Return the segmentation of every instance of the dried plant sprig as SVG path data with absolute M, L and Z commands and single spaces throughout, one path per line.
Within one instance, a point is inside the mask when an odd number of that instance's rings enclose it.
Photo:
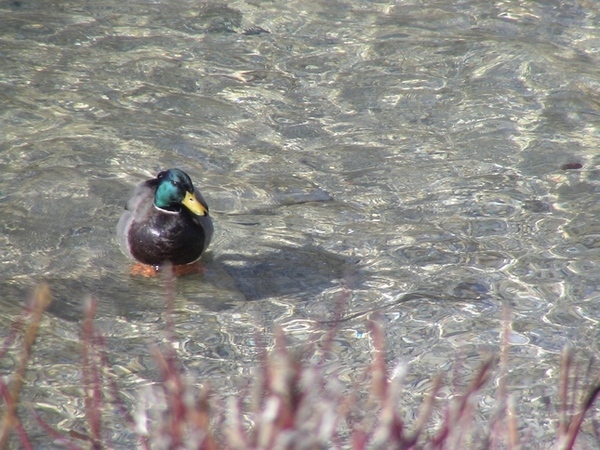
M 51 296 L 48 284 L 40 284 L 35 290 L 29 306 L 30 312 L 24 332 L 24 336 L 17 367 L 13 375 L 13 379 L 7 390 L 5 397 L 6 408 L 0 426 L 0 448 L 5 448 L 11 432 L 16 428 L 19 433 L 22 442 L 25 443 L 25 435 L 22 431 L 20 421 L 16 412 L 17 407 L 24 382 L 26 370 L 43 316 L 43 312 L 47 309 L 51 302 Z
M 558 432 L 558 448 L 561 450 L 571 450 L 574 446 L 584 420 L 586 415 L 592 408 L 595 402 L 600 395 L 600 377 L 596 376 L 591 388 L 587 392 L 579 407 L 575 407 L 576 401 L 575 396 L 580 390 L 579 368 L 575 361 L 573 349 L 567 345 L 563 350 L 561 361 L 560 394 L 559 396 L 560 414 Z M 590 373 L 588 365 L 587 377 Z
M 86 302 L 84 308 L 84 318 L 82 328 L 82 373 L 85 396 L 84 404 L 86 417 L 89 430 L 89 440 L 92 446 L 96 450 L 101 449 L 101 441 L 102 421 L 101 414 L 103 405 L 102 382 L 100 363 L 98 355 L 98 344 L 94 324 L 94 320 L 96 309 L 96 302 L 90 297 Z
M 67 437 L 61 435 L 34 411 L 33 416 L 49 436 L 65 447 L 74 450 L 81 448 L 73 440 L 84 441 L 86 448 L 112 448 L 103 426 L 103 413 L 110 398 L 138 437 L 138 447 L 143 449 L 192 448 L 201 450 L 240 449 L 273 450 L 282 448 L 293 450 L 322 448 L 364 450 L 368 448 L 421 449 L 466 448 L 475 437 L 475 413 L 479 394 L 495 372 L 496 360 L 492 357 L 485 359 L 462 394 L 456 396 L 445 406 L 438 406 L 437 399 L 442 386 L 442 377 L 436 375 L 413 423 L 408 423 L 401 414 L 401 395 L 404 390 L 407 366 L 401 362 L 390 372 L 386 358 L 385 334 L 376 317 L 367 324 L 372 345 L 372 362 L 367 368 L 367 376 L 355 382 L 353 393 L 345 394 L 348 389 L 328 375 L 328 366 L 321 360 L 307 364 L 308 355 L 289 348 L 286 336 L 279 327 L 275 332 L 274 347 L 267 352 L 267 345 L 259 346 L 261 363 L 257 368 L 257 377 L 248 389 L 245 385 L 225 409 L 220 399 L 186 375 L 175 349 L 175 323 L 172 319 L 175 292 L 171 284 L 166 311 L 166 344 L 150 349 L 159 368 L 160 380 L 146 389 L 146 397 L 141 396 L 134 415 L 121 398 L 117 378 L 111 371 L 105 338 L 93 323 L 97 303 L 91 298 L 86 304 L 81 336 L 86 432 L 71 431 Z M 600 383 L 596 377 L 582 400 L 577 400 L 583 383 L 588 384 L 594 373 L 591 362 L 585 371 L 576 364 L 572 350 L 565 349 L 562 362 L 559 397 L 560 415 L 557 440 L 560 449 L 572 449 L 586 417 L 600 395 Z M 0 436 L 5 444 L 14 429 L 23 449 L 31 448 L 24 428 L 16 414 L 25 372 L 42 316 L 44 299 L 50 299 L 47 286 L 34 294 L 26 319 L 18 320 L 14 328 L 23 334 L 23 341 L 12 383 L 8 386 L 0 378 L 0 392 L 6 404 Z M 497 413 L 492 417 L 483 442 L 491 448 L 518 448 L 520 441 L 514 401 L 507 382 L 510 340 L 510 316 L 505 312 L 501 341 Z M 331 351 L 340 320 L 336 321 L 317 343 L 319 350 Z M 431 423 L 439 411 L 443 421 L 435 429 Z M 368 403 L 363 400 L 365 388 L 369 388 Z M 341 302 L 347 302 L 349 291 L 345 291 Z M 7 418 L 12 404 L 12 420 Z M 244 400 L 249 391 L 249 401 Z

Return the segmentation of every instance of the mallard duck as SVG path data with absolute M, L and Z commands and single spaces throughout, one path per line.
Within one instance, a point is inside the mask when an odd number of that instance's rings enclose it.
M 154 178 L 141 183 L 135 189 L 117 225 L 117 233 L 121 247 L 126 254 L 146 265 L 159 266 L 168 262 L 174 265 L 190 264 L 198 260 L 210 243 L 214 231 L 207 204 L 186 173 L 178 169 L 170 169 L 161 172 Z

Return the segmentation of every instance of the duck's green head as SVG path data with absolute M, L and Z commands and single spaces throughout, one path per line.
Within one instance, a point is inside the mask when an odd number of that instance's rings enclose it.
M 190 178 L 186 173 L 178 169 L 170 169 L 165 171 L 160 172 L 157 176 L 158 185 L 156 190 L 154 203 L 156 207 L 163 209 L 174 211 L 179 210 L 182 205 L 194 214 L 200 216 L 208 216 L 208 207 L 197 199 L 194 193 L 194 187 Z

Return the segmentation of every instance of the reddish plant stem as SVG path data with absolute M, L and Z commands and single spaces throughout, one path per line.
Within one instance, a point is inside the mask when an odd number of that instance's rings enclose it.
M 21 352 L 17 368 L 14 374 L 14 378 L 8 390 L 5 412 L 0 425 L 0 448 L 5 448 L 12 430 L 17 427 L 21 427 L 16 411 L 23 385 L 27 366 L 42 318 L 44 312 L 51 302 L 50 288 L 46 284 L 42 284 L 35 288 L 31 303 L 31 311 L 25 331 Z

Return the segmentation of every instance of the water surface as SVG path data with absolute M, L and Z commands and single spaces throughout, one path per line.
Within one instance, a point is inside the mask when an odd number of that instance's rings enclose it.
M 598 153 L 600 114 L 600 18 L 593 2 L 436 2 L 330 1 L 201 3 L 195 2 L 102 2 L 17 1 L 0 3 L 0 123 L 4 134 L 0 143 L 1 279 L 0 318 L 5 328 L 15 319 L 32 285 L 49 280 L 55 297 L 36 349 L 27 396 L 63 431 L 78 427 L 82 406 L 78 343 L 82 299 L 92 293 L 99 301 L 98 324 L 106 335 L 123 390 L 134 398 L 139 387 L 159 379 L 147 345 L 163 338 L 166 290 L 164 281 L 129 276 L 130 261 L 119 251 L 113 229 L 134 185 L 168 167 L 179 167 L 189 173 L 209 203 L 217 232 L 205 261 L 205 274 L 178 279 L 175 289 L 175 318 L 179 353 L 185 369 L 224 394 L 236 392 L 258 360 L 257 335 L 268 345 L 275 324 L 288 331 L 291 346 L 324 339 L 330 321 L 345 318 L 326 367 L 350 389 L 357 371 L 369 362 L 372 348 L 365 321 L 372 317 L 385 325 L 388 361 L 410 363 L 409 394 L 419 400 L 434 373 L 454 367 L 476 368 L 486 353 L 498 353 L 504 306 L 512 315 L 509 386 L 517 399 L 524 434 L 547 446 L 555 437 L 545 399 L 556 399 L 559 353 L 567 343 L 576 348 L 581 361 L 600 356 Z M 33 435 L 42 449 L 48 439 Z

